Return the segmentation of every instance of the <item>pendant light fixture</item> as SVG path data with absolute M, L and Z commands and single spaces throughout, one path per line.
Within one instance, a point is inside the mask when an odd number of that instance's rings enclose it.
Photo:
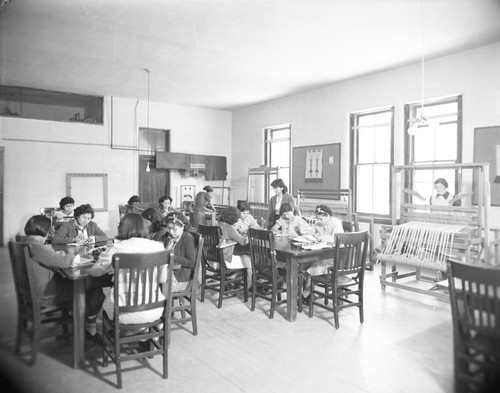
M 150 122 L 150 75 L 151 69 L 146 68 L 145 70 L 147 74 L 148 81 L 147 94 L 147 139 L 148 149 L 151 154 L 150 148 L 149 137 L 150 130 L 149 129 L 150 125 L 149 120 Z M 146 172 L 150 173 L 150 168 L 149 159 L 148 159 L 146 168 Z
M 424 29 L 423 4 L 423 0 L 421 0 L 421 104 L 420 113 L 418 117 L 414 119 L 409 119 L 410 125 L 408 129 L 408 134 L 413 136 L 420 130 L 426 128 L 434 128 L 438 125 L 433 121 L 428 119 L 424 114 L 424 102 L 425 96 L 424 92 L 425 82 L 425 64 L 424 41 Z

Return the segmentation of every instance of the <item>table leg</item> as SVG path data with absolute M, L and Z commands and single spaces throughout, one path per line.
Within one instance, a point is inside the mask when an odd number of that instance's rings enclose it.
M 78 369 L 83 362 L 85 353 L 84 349 L 85 339 L 85 280 L 74 280 L 73 283 L 73 368 Z
M 298 263 L 295 262 L 291 256 L 287 256 L 287 268 L 286 272 L 287 288 L 287 320 L 291 322 L 295 322 L 297 317 L 297 296 L 298 290 L 297 286 L 298 276 Z

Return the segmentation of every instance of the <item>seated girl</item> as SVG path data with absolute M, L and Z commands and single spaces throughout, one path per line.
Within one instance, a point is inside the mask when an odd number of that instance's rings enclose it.
M 71 197 L 67 196 L 67 197 L 62 198 L 59 203 L 60 209 L 58 209 L 55 213 L 55 217 L 58 222 L 70 221 L 74 216 L 73 213 L 75 200 Z
M 165 217 L 170 213 L 175 212 L 175 210 L 172 206 L 173 199 L 169 196 L 167 195 L 163 195 L 163 196 L 159 198 L 159 207 L 163 217 Z
M 142 216 L 146 222 L 149 234 L 149 239 L 157 241 L 164 243 L 168 234 L 167 227 L 163 224 L 165 224 L 164 217 L 162 213 L 159 209 L 155 208 L 148 208 L 142 212 Z
M 238 201 L 237 206 L 239 213 L 239 217 L 238 221 L 234 224 L 234 228 L 238 231 L 239 234 L 243 236 L 247 236 L 248 232 L 248 228 L 262 229 L 261 228 L 257 221 L 250 213 L 250 206 L 248 202 L 244 201 Z
M 194 243 L 194 239 L 188 231 L 190 226 L 189 221 L 185 216 L 179 213 L 175 213 L 167 217 L 168 236 L 165 240 L 165 248 L 169 250 L 174 250 L 174 260 L 173 258 L 174 268 L 172 278 L 172 292 L 179 292 L 185 290 L 189 285 L 191 279 L 191 275 L 195 265 L 196 251 Z
M 104 242 L 108 240 L 107 236 L 92 220 L 94 217 L 94 211 L 90 204 L 85 204 L 78 207 L 74 210 L 74 219 L 71 220 L 62 224 L 56 232 L 52 240 L 52 244 L 61 244 L 76 243 L 80 244 L 98 242 Z
M 334 243 L 335 239 L 335 234 L 344 232 L 342 224 L 340 220 L 333 216 L 332 210 L 327 205 L 318 205 L 316 208 L 316 218 L 317 220 L 310 230 L 309 234 L 313 236 L 320 241 Z M 327 273 L 329 268 L 333 266 L 333 259 L 327 259 L 321 260 L 315 262 L 306 270 L 309 275 L 321 275 Z M 303 294 L 305 298 L 304 302 L 307 303 L 309 300 L 310 279 L 305 280 L 305 288 Z
M 238 210 L 234 206 L 230 206 L 221 212 L 219 218 L 220 226 L 222 230 L 222 240 L 225 242 L 234 242 L 237 244 L 228 246 L 224 248 L 224 259 L 229 269 L 247 268 L 247 284 L 251 286 L 251 277 L 252 271 L 250 253 L 248 246 L 248 237 L 240 235 L 236 229 L 235 226 L 238 220 Z
M 154 253 L 164 250 L 164 245 L 160 242 L 148 239 L 148 232 L 145 220 L 139 214 L 131 213 L 124 216 L 119 223 L 117 240 L 105 251 L 100 254 L 99 258 L 89 271 L 92 276 L 101 276 L 107 274 L 113 274 L 112 260 L 112 256 L 117 253 Z M 126 324 L 142 323 L 155 321 L 163 315 L 164 307 L 137 312 L 126 313 L 120 314 L 120 322 Z M 104 311 L 111 320 L 114 316 L 114 287 L 107 291 L 103 307 Z M 167 273 L 166 269 L 162 269 L 161 276 L 159 280 L 162 284 L 167 282 Z M 119 287 L 124 292 L 119 294 L 120 299 L 124 298 L 128 294 L 124 293 L 127 289 L 126 284 Z M 129 279 L 124 272 L 124 276 L 119 278 L 121 283 L 127 283 Z M 159 298 L 165 298 L 161 294 Z
M 47 239 L 51 225 L 51 220 L 43 215 L 37 215 L 30 218 L 27 222 L 24 230 L 27 237 L 25 241 L 30 245 L 33 260 L 37 263 L 34 270 L 38 293 L 41 304 L 46 306 L 60 304 L 73 301 L 73 283 L 54 270 L 57 268 L 66 268 L 70 267 L 75 257 L 74 248 L 70 247 L 65 251 L 56 251 L 49 245 L 43 245 Z M 96 317 L 103 304 L 104 296 L 101 287 L 110 284 L 102 281 L 92 283 L 86 280 L 86 301 L 85 310 L 86 318 L 85 327 L 88 334 L 93 337 L 96 335 Z
M 280 210 L 280 216 L 272 228 L 272 231 L 276 234 L 280 234 L 284 236 L 298 236 L 307 234 L 310 230 L 309 226 L 303 218 L 299 216 L 294 214 L 294 207 L 289 203 L 282 203 Z

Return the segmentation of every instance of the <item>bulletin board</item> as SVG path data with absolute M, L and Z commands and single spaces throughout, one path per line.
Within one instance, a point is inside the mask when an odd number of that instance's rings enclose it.
M 340 189 L 341 163 L 341 143 L 335 143 L 333 144 L 316 145 L 297 147 L 293 148 L 292 189 L 292 194 L 297 195 L 297 190 L 315 190 Z
M 79 206 L 83 204 L 90 204 L 95 211 L 108 211 L 107 198 L 107 174 L 85 173 L 68 173 L 66 176 L 66 195 L 72 197 L 75 201 L 75 205 Z
M 474 135 L 474 163 L 489 163 L 489 166 L 491 206 L 500 206 L 500 130 L 500 126 L 493 126 L 489 127 L 485 127 L 475 128 Z M 473 198 L 475 205 L 477 202 L 477 197 L 475 194 Z

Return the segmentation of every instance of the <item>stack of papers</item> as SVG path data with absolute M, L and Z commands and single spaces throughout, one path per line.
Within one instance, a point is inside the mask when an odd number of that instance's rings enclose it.
M 317 238 L 311 235 L 303 235 L 292 239 L 292 243 L 296 246 L 300 247 L 305 250 L 316 250 L 326 248 L 331 248 L 334 246 L 326 242 L 318 240 Z
M 335 247 L 333 245 L 323 241 L 319 241 L 314 243 L 302 245 L 302 249 L 307 250 L 315 250 L 327 248 L 331 248 Z
M 72 268 L 76 268 L 81 267 L 88 266 L 95 262 L 94 259 L 83 257 L 81 257 L 78 253 L 74 258 L 71 266 Z

